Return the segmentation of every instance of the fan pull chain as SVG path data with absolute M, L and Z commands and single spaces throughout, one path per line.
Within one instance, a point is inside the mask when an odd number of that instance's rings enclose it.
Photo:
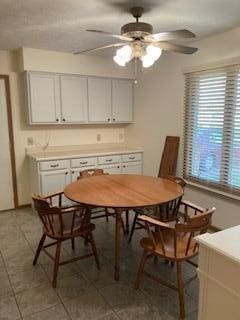
M 138 60 L 136 59 L 139 59 L 135 57 L 134 60 L 134 84 L 136 85 L 138 83 L 137 76 L 137 70 L 138 72 L 137 67 Z

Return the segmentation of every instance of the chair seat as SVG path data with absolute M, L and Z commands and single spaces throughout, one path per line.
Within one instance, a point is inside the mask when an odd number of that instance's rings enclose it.
M 180 233 L 177 237 L 177 245 L 176 258 L 174 255 L 174 248 L 173 233 L 172 231 L 164 230 L 163 234 L 165 249 L 165 254 L 164 254 L 159 237 L 156 233 L 155 235 L 157 240 L 157 245 L 155 249 L 154 246 L 153 242 L 151 238 L 144 238 L 140 240 L 140 243 L 143 248 L 149 251 L 150 251 L 154 252 L 163 257 L 172 260 L 172 259 L 177 260 L 185 260 L 198 254 L 197 250 L 194 251 L 195 247 L 197 243 L 196 240 L 192 239 L 192 240 L 189 247 L 188 255 L 186 256 L 186 252 L 187 243 L 189 239 L 190 233 Z
M 45 228 L 43 228 L 45 233 L 49 236 L 56 239 L 61 237 L 70 238 L 74 237 L 78 234 L 82 234 L 91 232 L 95 229 L 95 225 L 92 223 L 86 224 L 83 228 L 82 223 L 82 218 L 77 215 L 75 217 L 73 230 L 71 229 L 73 220 L 72 215 L 67 213 L 63 215 L 62 216 L 63 229 L 64 231 L 62 235 L 61 232 L 60 220 L 58 216 L 54 216 L 53 225 L 54 234 L 52 230 L 48 230 Z

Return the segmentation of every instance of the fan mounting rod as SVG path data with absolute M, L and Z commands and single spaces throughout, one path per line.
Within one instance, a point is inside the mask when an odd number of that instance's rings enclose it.
M 135 19 L 136 17 L 136 21 L 137 23 L 139 19 L 142 15 L 144 11 L 144 8 L 142 7 L 134 7 L 130 9 L 130 11 L 132 14 Z

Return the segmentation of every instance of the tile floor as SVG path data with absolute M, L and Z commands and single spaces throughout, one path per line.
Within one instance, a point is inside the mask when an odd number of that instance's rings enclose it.
M 112 217 L 108 224 L 102 219 L 95 220 L 96 227 L 95 238 L 101 262 L 101 272 L 96 269 L 94 259 L 90 258 L 60 267 L 57 288 L 53 289 L 50 282 L 52 277 L 53 263 L 43 252 L 40 256 L 38 265 L 33 268 L 32 263 L 35 250 L 41 235 L 41 224 L 35 213 L 30 209 L 22 209 L 0 213 L 0 320 L 43 320 L 47 319 L 54 320 L 91 320 L 96 319 L 107 320 L 128 319 L 149 320 L 165 320 L 178 319 L 178 301 L 177 294 L 170 289 L 163 287 L 149 279 L 143 279 L 140 291 L 133 288 L 133 287 L 140 256 L 142 252 L 139 244 L 139 240 L 145 232 L 144 230 L 136 231 L 131 245 L 128 244 L 127 238 L 123 237 L 122 245 L 121 274 L 119 284 L 113 280 L 114 260 L 114 221 Z M 198 283 L 196 279 L 188 288 L 186 292 L 186 304 L 187 320 L 197 319 Z M 155 265 L 150 259 L 147 264 L 147 268 L 153 272 L 158 272 L 172 282 L 176 282 L 176 271 L 160 261 Z M 62 249 L 61 257 L 68 257 L 75 254 L 71 249 L 70 243 L 65 242 Z M 76 244 L 76 253 L 89 251 L 81 239 Z M 184 270 L 186 278 L 191 276 L 195 271 L 193 267 L 186 263 Z

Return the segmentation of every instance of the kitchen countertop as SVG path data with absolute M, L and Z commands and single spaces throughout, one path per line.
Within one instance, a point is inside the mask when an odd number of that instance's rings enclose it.
M 48 150 L 48 149 L 44 151 L 42 150 L 35 151 L 32 149 L 27 150 L 27 156 L 37 161 L 51 160 L 64 159 L 69 159 L 81 157 L 87 157 L 107 155 L 126 154 L 130 153 L 143 152 L 142 148 L 131 147 L 125 146 L 120 146 L 104 147 L 102 148 L 98 146 L 98 147 L 89 148 L 84 149 L 84 147 L 80 147 L 82 148 L 78 150 L 68 150 L 67 146 L 65 151 L 63 147 L 62 146 L 61 150 Z
M 240 263 L 240 225 L 227 229 L 211 234 L 207 233 L 196 237 L 197 241 L 201 244 L 205 246 L 209 247 L 216 251 L 237 262 Z

